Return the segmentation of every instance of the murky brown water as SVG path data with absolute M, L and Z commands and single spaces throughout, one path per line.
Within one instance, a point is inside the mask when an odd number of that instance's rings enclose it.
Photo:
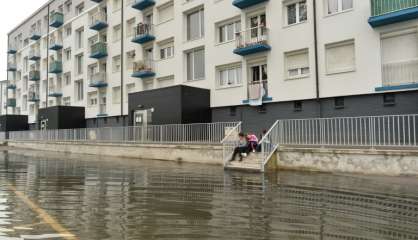
M 394 178 L 284 172 L 268 175 L 226 172 L 221 167 L 167 162 L 122 160 L 89 156 L 69 156 L 27 152 L 21 153 L 15 151 L 0 153 L 0 239 L 65 239 L 13 192 L 9 186 L 14 186 L 55 219 L 78 239 L 92 240 L 97 239 L 229 239 L 362 239 L 418 239 L 418 178 Z

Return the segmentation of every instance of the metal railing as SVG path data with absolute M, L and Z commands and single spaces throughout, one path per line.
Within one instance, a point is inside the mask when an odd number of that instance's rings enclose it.
M 274 124 L 260 142 L 263 160 L 261 168 L 263 171 L 265 165 L 268 161 L 279 145 L 329 147 L 360 148 L 368 148 L 387 147 L 395 149 L 418 148 L 418 114 L 410 115 L 397 115 L 375 116 L 353 117 L 326 118 L 279 120 Z
M 39 80 L 40 78 L 40 71 L 38 70 L 30 70 L 29 75 L 29 80 L 34 81 Z
M 225 167 L 231 158 L 235 148 L 238 146 L 239 142 L 238 134 L 242 131 L 242 124 L 240 121 L 239 123 L 232 127 L 228 129 L 227 130 L 227 134 L 221 142 L 223 147 L 223 157 L 224 165 Z
M 269 29 L 263 26 L 258 26 L 260 27 L 256 27 L 245 30 L 241 32 L 236 33 L 236 48 L 243 48 L 258 44 L 267 44 L 268 40 Z
M 135 38 L 142 37 L 148 35 L 154 35 L 154 26 L 152 24 L 146 23 L 140 23 L 134 27 L 133 34 Z
M 106 115 L 107 111 L 107 105 L 105 103 L 101 103 L 100 105 L 99 103 L 99 107 L 98 111 L 99 110 L 98 114 L 101 115 Z
M 143 60 L 137 61 L 133 63 L 133 72 L 153 72 L 154 70 L 154 61 L 150 59 L 147 59 Z
M 411 59 L 409 60 L 401 61 L 383 64 L 382 68 L 383 86 L 390 86 L 414 83 L 418 83 L 418 59 Z
M 99 71 L 101 72 L 92 73 L 89 78 L 90 80 L 90 86 L 93 86 L 98 84 L 102 84 L 107 82 L 107 76 L 105 71 Z
M 107 54 L 107 43 L 102 41 L 100 41 L 95 43 L 90 46 L 90 54 L 98 54 L 100 53 Z
M 39 58 L 40 56 L 40 50 L 37 48 L 31 48 L 29 53 L 29 57 L 30 59 L 33 58 Z
M 62 93 L 62 89 L 61 85 L 54 84 L 50 84 L 48 89 L 49 89 L 48 93 L 51 95 L 57 94 L 61 94 Z
M 63 40 L 61 38 L 57 37 L 51 37 L 49 46 L 52 47 L 57 45 L 58 46 L 62 46 L 63 44 Z
M 47 130 L 22 131 L 12 132 L 9 133 L 9 139 L 16 141 L 62 141 L 81 142 L 85 141 L 90 142 L 119 143 L 151 143 L 160 144 L 164 143 L 185 144 L 220 144 L 227 134 L 240 123 L 232 122 L 221 122 L 219 123 L 207 123 L 185 124 L 159 125 L 149 125 L 145 127 L 138 126 L 122 127 L 98 128 L 69 129 Z
M 409 8 L 416 7 L 418 6 L 418 0 L 371 0 L 371 15 L 373 16 L 377 16 Z
M 90 16 L 90 27 L 96 24 L 104 22 L 105 24 L 107 21 L 107 15 L 105 11 L 98 11 L 96 12 Z
M 32 27 L 30 31 L 30 35 L 33 36 L 35 35 L 40 36 L 41 34 L 41 28 L 39 27 L 32 28 L 34 27 Z
M 0 132 L 0 140 L 4 140 L 2 141 L 6 140 L 6 132 Z
M 53 22 L 58 22 L 63 23 L 64 21 L 64 14 L 60 12 L 53 12 L 50 17 L 50 24 L 55 23 Z
M 7 66 L 9 70 L 10 69 L 16 69 L 17 68 L 17 64 L 13 62 L 8 62 Z

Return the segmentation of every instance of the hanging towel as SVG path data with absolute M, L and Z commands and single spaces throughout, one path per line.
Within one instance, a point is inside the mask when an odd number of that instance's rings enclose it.
M 255 84 L 249 85 L 249 105 L 254 106 L 258 106 L 262 105 L 262 100 L 264 93 L 263 85 L 259 83 L 257 84 Z

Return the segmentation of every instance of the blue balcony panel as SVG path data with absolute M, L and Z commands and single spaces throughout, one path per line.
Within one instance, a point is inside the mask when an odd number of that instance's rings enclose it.
M 263 103 L 272 102 L 273 100 L 273 98 L 269 96 L 264 96 L 262 100 Z M 243 100 L 242 103 L 245 104 L 249 104 L 250 102 L 250 100 L 246 99 L 247 100 Z
M 41 57 L 36 55 L 33 55 L 29 57 L 29 60 L 33 61 L 37 61 L 41 59 Z
M 7 87 L 7 89 L 14 90 L 16 89 L 16 85 L 14 84 L 9 84 Z
M 106 82 L 101 81 L 97 81 L 97 82 L 90 83 L 89 86 L 89 87 L 96 88 L 103 88 L 108 86 L 108 83 Z
M 36 33 L 33 33 L 30 38 L 30 39 L 35 41 L 40 39 L 41 38 L 40 34 Z
M 100 117 L 106 117 L 109 115 L 105 113 L 100 113 L 95 116 Z
M 58 98 L 63 96 L 64 95 L 60 92 L 52 92 L 48 94 L 49 97 L 53 97 Z
M 50 24 L 51 27 L 57 28 L 63 25 L 64 21 L 64 15 L 62 13 L 56 12 L 52 14 Z
M 409 8 L 389 13 L 377 16 L 373 16 L 369 18 L 368 23 L 373 27 L 377 27 L 396 23 L 410 20 L 417 19 L 418 17 L 418 7 L 412 7 L 414 8 Z
M 145 35 L 141 35 L 133 38 L 132 41 L 132 42 L 140 44 L 143 44 L 148 42 L 153 41 L 155 40 L 155 36 L 148 34 L 143 34 Z
M 236 48 L 233 52 L 238 55 L 243 56 L 262 52 L 269 51 L 271 50 L 271 46 L 267 44 L 263 43 L 258 43 L 260 44 L 254 44 L 249 46 L 238 48 Z
M 269 0 L 234 0 L 232 4 L 237 7 L 241 9 L 244 9 L 267 1 Z
M 29 98 L 28 101 L 31 102 L 39 102 L 40 100 L 40 99 L 35 97 L 33 98 Z
M 147 78 L 154 77 L 156 75 L 155 72 L 149 70 L 146 70 L 142 71 L 135 72 L 130 76 L 137 78 Z
M 107 52 L 104 52 L 101 51 L 93 53 L 88 57 L 95 59 L 100 59 L 108 56 Z
M 8 66 L 7 71 L 9 71 L 13 72 L 17 71 L 17 68 L 14 66 Z
M 90 26 L 90 29 L 93 30 L 100 31 L 108 27 L 108 24 L 106 22 L 100 21 L 98 21 L 96 22 Z
M 64 47 L 60 44 L 52 44 L 49 49 L 52 50 L 57 51 L 62 49 Z
M 96 3 L 101 3 L 103 1 L 101 0 L 90 0 Z
M 134 8 L 141 11 L 146 9 L 147 8 L 155 5 L 155 1 L 153 0 L 137 0 L 133 3 L 132 8 Z
M 405 90 L 412 89 L 418 89 L 418 83 L 413 83 L 409 84 L 405 84 L 393 86 L 388 86 L 376 87 L 375 90 L 376 92 L 391 91 Z
M 10 98 L 8 99 L 7 100 L 6 105 L 9 107 L 16 107 L 16 99 L 14 98 Z
M 9 54 L 16 54 L 17 52 L 17 50 L 15 49 L 10 49 L 6 52 Z

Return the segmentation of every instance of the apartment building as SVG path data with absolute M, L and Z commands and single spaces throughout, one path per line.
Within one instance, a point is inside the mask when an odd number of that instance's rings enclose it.
M 205 89 L 209 95 L 205 101 L 202 92 L 189 93 L 182 109 L 193 108 L 199 102 L 199 108 L 210 110 L 201 121 L 243 121 L 245 130 L 268 128 L 276 119 L 418 113 L 418 2 L 406 0 L 172 0 L 51 0 L 9 33 L 7 102 L 5 107 L 9 114 L 29 115 L 29 123 L 36 127 L 39 109 L 62 105 L 84 107 L 87 126 L 107 126 L 140 124 L 146 115 L 146 123 L 179 123 L 169 119 L 175 114 L 174 107 L 184 94 L 173 94 L 169 90 L 183 85 L 193 89 Z M 134 96 L 145 92 L 138 102 Z M 190 116 L 198 112 L 188 111 Z

